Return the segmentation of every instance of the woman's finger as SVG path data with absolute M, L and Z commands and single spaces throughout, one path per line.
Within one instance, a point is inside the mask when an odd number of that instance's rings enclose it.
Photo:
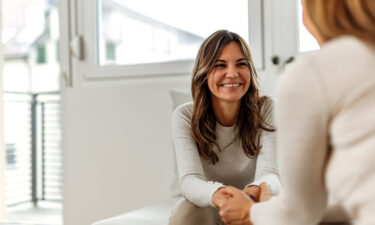
M 260 195 L 259 200 L 260 202 L 267 201 L 273 196 L 272 192 L 270 188 L 267 183 L 263 182 L 260 185 Z
M 259 201 L 260 191 L 260 187 L 258 186 L 249 186 L 245 188 L 244 191 L 253 201 L 257 202 Z
M 233 197 L 234 196 L 238 194 L 238 192 L 242 192 L 241 191 L 233 187 L 229 186 L 221 189 L 220 190 L 221 193 L 229 195 Z

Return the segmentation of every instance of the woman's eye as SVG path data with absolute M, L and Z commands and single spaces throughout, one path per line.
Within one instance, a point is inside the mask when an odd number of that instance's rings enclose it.
M 225 64 L 217 64 L 213 67 L 225 67 Z
M 248 66 L 248 64 L 244 62 L 240 63 L 238 63 L 238 66 Z

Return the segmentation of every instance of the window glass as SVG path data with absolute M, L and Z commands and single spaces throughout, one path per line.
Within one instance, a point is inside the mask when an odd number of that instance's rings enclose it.
M 307 52 L 319 49 L 319 46 L 317 42 L 314 38 L 304 26 L 303 24 L 302 15 L 302 8 L 301 1 L 299 0 L 297 0 L 299 5 L 298 9 L 299 11 L 299 35 L 299 52 L 304 53 L 302 52 Z
M 98 65 L 105 65 L 114 64 L 119 65 L 164 62 L 179 60 L 190 60 L 195 58 L 198 49 L 203 40 L 209 35 L 215 31 L 221 29 L 227 29 L 235 32 L 239 34 L 248 41 L 248 0 L 236 0 L 236 5 L 227 0 L 191 0 L 187 1 L 161 0 L 156 1 L 152 0 L 98 0 L 98 57 Z
M 42 64 L 46 63 L 46 48 L 45 44 L 39 44 L 37 47 L 37 62 L 38 64 Z

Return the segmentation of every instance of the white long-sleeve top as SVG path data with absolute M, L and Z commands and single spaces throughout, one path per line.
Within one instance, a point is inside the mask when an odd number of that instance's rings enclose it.
M 217 189 L 226 185 L 230 185 L 242 189 L 248 185 L 258 185 L 262 182 L 267 182 L 271 187 L 275 194 L 280 190 L 279 166 L 275 143 L 276 132 L 262 132 L 261 142 L 262 148 L 257 158 L 249 158 L 244 152 L 239 140 L 231 144 L 236 132 L 236 126 L 229 127 L 225 127 L 217 123 L 215 128 L 216 140 L 222 151 L 220 153 L 215 146 L 214 150 L 220 160 L 215 164 L 210 163 L 199 156 L 197 147 L 193 137 L 190 123 L 193 107 L 193 103 L 187 103 L 178 107 L 173 114 L 172 123 L 172 133 L 176 154 L 177 164 L 180 183 L 180 188 L 184 197 L 198 206 L 202 207 L 211 206 L 215 207 L 212 202 L 212 195 Z M 261 112 L 268 124 L 273 125 L 273 104 L 271 98 L 264 103 Z
M 353 37 L 345 36 L 326 43 L 320 50 L 310 55 L 302 57 L 296 62 L 288 67 L 278 84 L 276 111 L 276 122 L 278 129 L 278 142 L 280 151 L 283 182 L 283 188 L 279 196 L 273 197 L 270 201 L 256 204 L 250 210 L 251 219 L 254 225 L 268 225 L 272 224 L 285 225 L 316 225 L 332 204 L 343 211 L 342 218 L 333 218 L 339 221 L 348 218 L 352 220 L 356 220 L 356 224 L 375 224 L 375 216 L 371 215 L 375 212 L 375 48 Z

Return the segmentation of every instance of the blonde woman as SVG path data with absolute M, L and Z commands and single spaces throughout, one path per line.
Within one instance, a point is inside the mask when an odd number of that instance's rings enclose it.
M 281 194 L 265 202 L 257 203 L 252 202 L 238 190 L 232 187 L 222 189 L 222 194 L 228 194 L 233 197 L 220 206 L 222 218 L 228 224 L 238 223 L 260 225 L 316 225 L 323 219 L 324 215 L 332 221 L 350 221 L 356 225 L 375 225 L 375 54 L 375 0 L 303 0 L 303 17 L 305 26 L 318 41 L 321 46 L 320 50 L 310 55 L 302 57 L 293 65 L 287 68 L 278 86 L 278 102 L 276 106 L 282 167 L 283 167 L 284 185 Z M 269 197 L 266 185 L 261 196 Z
M 258 202 L 259 196 L 259 183 L 266 182 L 276 194 L 280 188 L 279 169 L 275 146 L 275 135 L 272 118 L 272 101 L 269 97 L 259 95 L 257 76 L 248 46 L 242 38 L 235 33 L 223 30 L 214 33 L 205 40 L 201 46 L 196 59 L 191 84 L 193 102 L 185 104 L 177 108 L 173 116 L 173 138 L 176 151 L 177 162 L 181 189 L 185 199 L 177 205 L 170 220 L 170 225 L 197 225 L 222 224 L 217 207 L 228 197 L 217 191 L 229 184 L 238 188 L 244 193 Z

